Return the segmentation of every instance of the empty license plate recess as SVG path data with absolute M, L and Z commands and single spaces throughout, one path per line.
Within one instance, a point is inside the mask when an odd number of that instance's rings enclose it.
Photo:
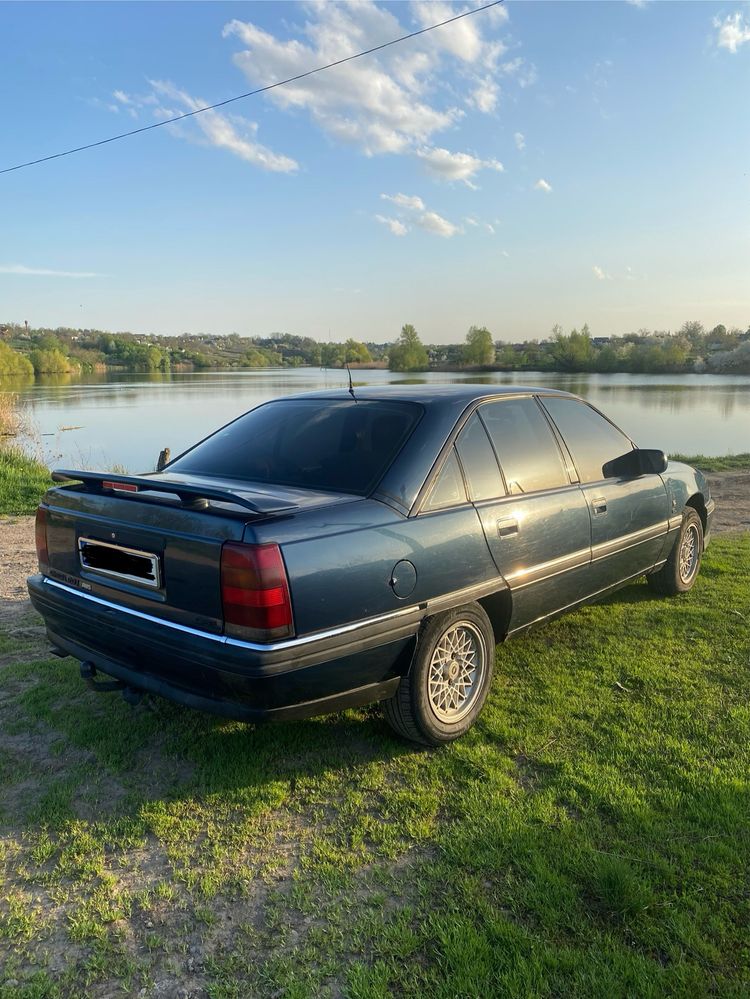
M 161 588 L 159 555 L 104 542 L 95 539 L 80 537 L 78 543 L 80 564 L 83 568 L 96 573 L 131 583 L 135 583 L 153 588 Z

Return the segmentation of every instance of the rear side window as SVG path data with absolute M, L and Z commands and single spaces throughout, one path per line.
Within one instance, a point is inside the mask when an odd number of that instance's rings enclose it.
M 465 487 L 455 452 L 452 450 L 436 478 L 425 503 L 423 509 L 429 511 L 455 506 L 466 501 Z
M 171 464 L 169 469 L 176 472 L 306 488 L 365 494 L 371 491 L 383 476 L 421 416 L 422 407 L 414 403 L 373 400 L 289 399 L 268 403 L 246 414 L 209 437 Z
M 582 482 L 593 482 L 604 478 L 602 468 L 604 464 L 632 450 L 633 444 L 626 436 L 594 409 L 578 400 L 561 397 L 545 397 L 542 401 L 558 428 L 570 451 Z
M 527 397 L 510 399 L 481 406 L 479 410 L 499 459 L 510 494 L 523 494 L 545 489 L 549 489 L 569 484 L 569 480 L 562 461 L 561 453 L 549 424 L 534 399 Z
M 484 426 L 476 412 L 469 420 L 457 439 L 456 447 L 466 478 L 471 501 L 478 501 L 504 496 L 505 491 L 496 457 Z

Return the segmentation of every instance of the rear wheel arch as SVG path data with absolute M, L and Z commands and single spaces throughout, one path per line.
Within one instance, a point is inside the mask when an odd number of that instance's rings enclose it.
M 386 720 L 397 733 L 409 740 L 423 745 L 436 746 L 452 741 L 462 735 L 471 727 L 481 711 L 491 683 L 495 656 L 493 627 L 480 602 L 471 602 L 423 619 L 409 671 L 403 676 L 395 696 L 382 703 Z

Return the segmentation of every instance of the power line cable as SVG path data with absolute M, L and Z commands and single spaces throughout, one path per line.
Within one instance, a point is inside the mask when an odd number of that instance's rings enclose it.
M 162 127 L 227 105 L 298 81 L 379 51 L 500 5 L 505 0 L 493 0 L 489 3 L 461 13 L 445 20 L 372 47 L 368 49 L 304 72 L 297 75 L 186 113 L 100 140 L 1 169 L 0 174 L 5 174 L 77 153 Z

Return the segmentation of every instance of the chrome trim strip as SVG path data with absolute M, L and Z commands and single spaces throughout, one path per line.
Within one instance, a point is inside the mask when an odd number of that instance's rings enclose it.
M 518 589 L 538 582 L 542 582 L 570 569 L 575 569 L 629 549 L 646 541 L 665 536 L 668 532 L 667 521 L 625 535 L 608 542 L 601 543 L 589 549 L 582 549 L 567 555 L 524 569 L 517 570 L 505 577 L 512 589 Z
M 261 652 L 271 652 L 304 646 L 317 641 L 356 631 L 371 625 L 406 616 L 420 609 L 420 605 L 414 605 L 371 618 L 303 636 L 274 643 L 255 643 L 234 638 L 229 636 L 210 633 L 148 614 L 107 600 L 44 577 L 44 584 L 64 591 L 85 600 L 130 616 L 224 645 L 229 645 Z
M 682 523 L 682 514 L 669 518 L 668 525 L 668 530 L 670 531 L 680 527 Z
M 523 569 L 519 569 L 505 577 L 511 587 L 514 582 L 518 582 L 522 585 L 540 580 L 568 568 L 573 568 L 589 563 L 592 550 L 588 547 L 566 555 Z M 537 579 L 537 573 L 544 573 L 549 569 L 554 569 L 553 573 L 549 572 Z
M 592 547 L 592 562 L 614 555 L 652 539 L 665 536 L 668 532 L 668 523 L 665 521 L 660 524 L 647 527 L 604 543 Z

